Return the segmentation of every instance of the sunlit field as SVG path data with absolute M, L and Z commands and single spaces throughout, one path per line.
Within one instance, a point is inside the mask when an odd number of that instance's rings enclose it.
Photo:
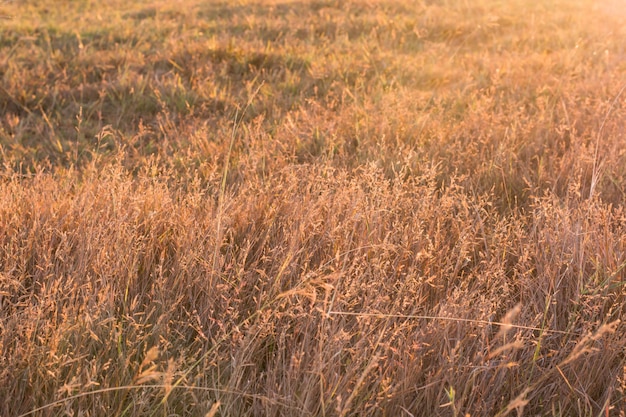
M 190 0 L 17 0 L 0 2 L 0 416 L 453 416 L 626 416 L 626 211 L 626 2 L 615 0 L 400 0 L 234 1 Z

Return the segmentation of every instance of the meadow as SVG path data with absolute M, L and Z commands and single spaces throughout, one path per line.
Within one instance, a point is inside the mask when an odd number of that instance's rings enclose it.
M 105 0 L 0 0 L 0 416 L 626 416 L 626 135 L 626 3 L 616 0 L 311 0 Z

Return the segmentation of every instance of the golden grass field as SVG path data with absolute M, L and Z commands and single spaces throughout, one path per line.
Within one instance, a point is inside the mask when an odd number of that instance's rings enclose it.
M 626 135 L 626 3 L 620 0 L 311 0 L 169 0 L 0 0 L 0 416 L 626 416 Z

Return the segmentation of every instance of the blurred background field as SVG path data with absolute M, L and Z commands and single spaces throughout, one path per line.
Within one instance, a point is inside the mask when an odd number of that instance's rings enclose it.
M 626 4 L 616 0 L 276 1 L 101 1 L 0 1 L 0 385 L 0 415 L 79 416 L 127 415 L 306 416 L 625 415 L 626 215 L 623 196 L 626 191 Z

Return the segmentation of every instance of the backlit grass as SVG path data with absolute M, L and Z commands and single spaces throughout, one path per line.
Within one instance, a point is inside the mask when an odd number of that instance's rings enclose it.
M 625 406 L 626 211 L 626 151 L 624 129 L 626 94 L 626 7 L 616 0 L 346 1 L 74 1 L 0 2 L 0 395 L 0 415 L 75 416 L 203 415 L 212 416 L 361 416 L 624 415 Z

